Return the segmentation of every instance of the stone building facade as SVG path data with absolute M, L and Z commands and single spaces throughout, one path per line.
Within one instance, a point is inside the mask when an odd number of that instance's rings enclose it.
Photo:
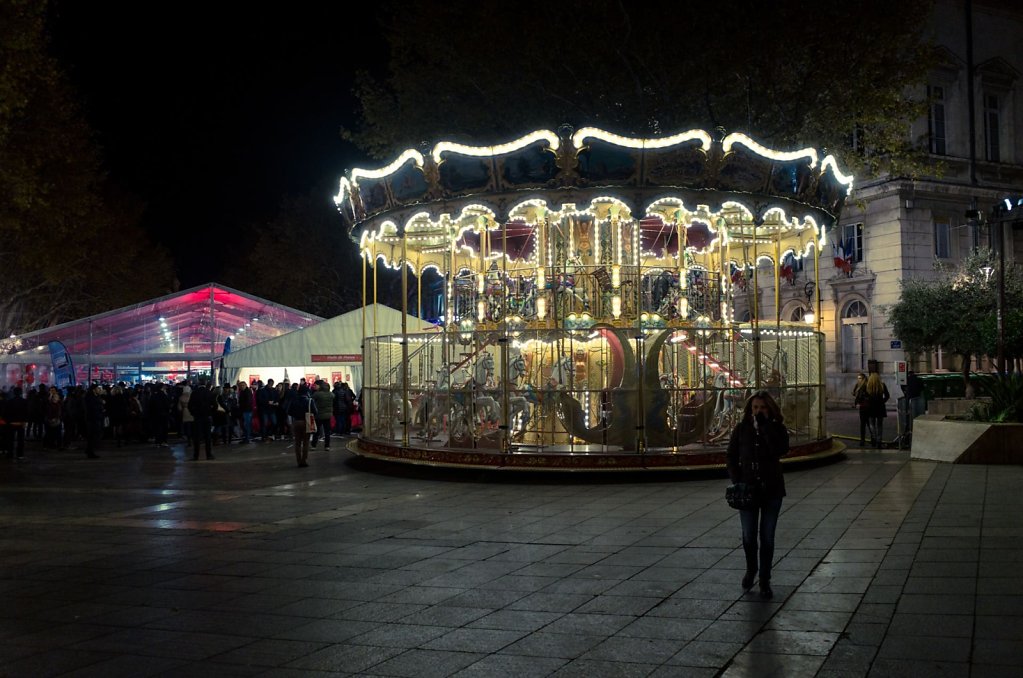
M 968 20 L 965 0 L 938 0 L 928 23 L 941 54 L 940 66 L 932 72 L 926 88 L 914 93 L 931 101 L 928 115 L 915 123 L 910 133 L 924 145 L 939 170 L 934 176 L 912 179 L 857 177 L 856 186 L 837 227 L 830 232 L 821 258 L 822 330 L 826 336 L 828 402 L 836 405 L 850 400 L 857 372 L 867 372 L 868 361 L 875 361 L 894 398 L 898 396 L 896 363 L 910 359 L 892 333 L 885 309 L 899 300 L 901 280 L 933 276 L 935 260 L 955 262 L 978 246 L 991 247 L 991 230 L 984 219 L 995 203 L 1008 195 L 1023 195 L 1023 4 L 974 1 L 971 7 L 973 80 L 968 69 Z M 939 351 L 910 363 L 910 368 L 923 373 L 960 369 L 957 361 Z M 1023 228 L 1004 228 L 1006 263 L 1023 261 Z M 788 309 L 783 305 L 783 318 L 799 313 L 804 280 L 814 280 L 809 269 L 801 274 L 788 293 Z M 833 257 L 851 243 L 852 272 L 837 269 Z M 974 146 L 971 160 L 969 90 L 972 85 L 974 98 Z M 983 215 L 980 221 L 966 217 L 972 209 Z

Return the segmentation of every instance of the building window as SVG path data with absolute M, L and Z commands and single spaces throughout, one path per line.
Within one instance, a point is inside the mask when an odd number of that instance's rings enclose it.
M 932 154 L 946 155 L 945 97 L 944 86 L 929 86 L 928 91 L 928 96 L 930 103 L 928 113 L 928 128 L 929 150 Z
M 868 316 L 866 305 L 859 300 L 848 303 L 842 316 L 842 353 L 843 363 L 842 367 L 844 372 L 855 372 L 866 371 L 868 354 L 867 347 L 868 338 L 867 334 Z
M 855 264 L 863 261 L 863 223 L 856 223 L 843 225 L 843 250 L 846 258 Z
M 803 322 L 805 318 L 808 309 L 801 304 L 793 307 L 789 316 L 789 320 L 793 322 Z
M 934 221 L 934 253 L 936 258 L 943 259 L 950 258 L 950 224 L 946 221 Z
M 983 114 L 985 149 L 985 159 L 992 162 L 1000 162 L 1000 121 L 999 98 L 996 94 L 985 94 L 983 98 L 984 107 Z

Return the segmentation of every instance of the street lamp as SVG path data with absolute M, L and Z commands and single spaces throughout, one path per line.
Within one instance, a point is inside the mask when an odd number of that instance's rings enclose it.
M 804 322 L 809 325 L 813 325 L 816 318 L 812 301 L 816 289 L 816 285 L 813 281 L 805 283 L 804 292 L 807 298 L 807 305 L 810 310 L 803 317 Z
M 995 204 L 991 211 L 992 239 L 996 241 L 998 252 L 998 274 L 997 281 L 998 291 L 996 317 L 997 335 L 997 368 L 1000 374 L 1005 375 L 1005 351 L 1004 326 L 1005 286 L 1004 271 L 1005 267 L 1004 226 L 1006 222 L 1012 222 L 1023 219 L 1023 197 L 1006 198 Z

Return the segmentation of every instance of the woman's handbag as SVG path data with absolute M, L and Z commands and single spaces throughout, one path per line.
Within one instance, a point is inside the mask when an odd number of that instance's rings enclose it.
M 730 507 L 739 510 L 751 510 L 759 507 L 761 496 L 761 488 L 759 483 L 736 483 L 727 487 L 725 494 L 726 501 Z
M 307 432 L 311 432 L 315 431 L 317 427 L 316 424 L 315 415 L 311 411 L 312 401 L 310 397 L 307 407 L 307 411 L 304 416 L 306 428 Z

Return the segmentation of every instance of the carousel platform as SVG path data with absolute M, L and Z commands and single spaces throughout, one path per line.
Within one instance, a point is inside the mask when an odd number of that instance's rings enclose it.
M 467 449 L 435 448 L 396 445 L 359 438 L 348 444 L 353 453 L 366 458 L 420 466 L 516 471 L 558 472 L 687 471 L 726 468 L 726 448 L 722 446 L 705 446 L 691 445 L 678 449 L 649 449 L 642 453 L 625 451 L 610 452 L 598 445 L 549 446 L 542 449 L 526 447 L 520 447 L 506 453 L 487 448 Z M 791 446 L 789 454 L 781 461 L 787 464 L 819 461 L 838 456 L 846 449 L 845 444 L 831 437 Z

